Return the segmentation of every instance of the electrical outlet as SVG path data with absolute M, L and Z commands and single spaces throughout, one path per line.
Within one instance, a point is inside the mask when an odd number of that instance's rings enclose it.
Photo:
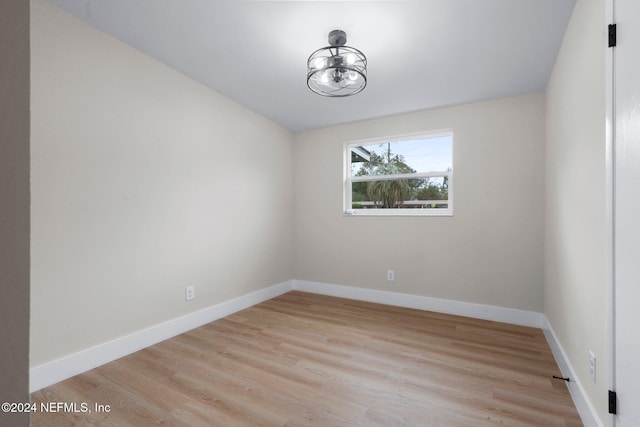
M 391 282 L 395 281 L 395 274 L 394 270 L 387 270 L 387 280 Z
M 194 299 L 195 297 L 195 287 L 193 286 L 187 286 L 185 289 L 185 299 L 186 301 L 190 301 Z
M 588 365 L 589 373 L 594 383 L 596 382 L 596 357 L 594 353 L 590 350 L 589 349 L 588 356 Z

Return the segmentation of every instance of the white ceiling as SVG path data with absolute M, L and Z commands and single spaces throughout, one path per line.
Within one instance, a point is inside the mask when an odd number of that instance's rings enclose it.
M 406 1 L 263 1 L 169 0 L 49 0 L 89 23 L 292 131 L 300 131 L 359 120 L 431 108 L 540 91 L 545 89 L 573 8 L 575 0 L 438 0 Z M 325 98 L 311 92 L 306 85 L 306 60 L 313 51 L 327 45 L 327 35 L 333 28 L 347 31 L 348 44 L 364 52 L 368 60 L 368 85 L 362 93 L 347 98 Z

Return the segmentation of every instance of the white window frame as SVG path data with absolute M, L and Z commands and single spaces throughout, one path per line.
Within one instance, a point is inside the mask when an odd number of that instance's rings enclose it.
M 454 135 L 451 129 L 425 132 L 346 142 L 344 144 L 344 161 L 343 212 L 347 216 L 453 216 L 453 171 L 453 153 Z M 447 136 L 451 138 L 452 166 L 451 171 L 441 171 L 419 172 L 409 174 L 364 176 L 351 176 L 352 164 L 351 151 L 352 147 L 380 144 L 390 142 L 399 142 L 440 137 Z M 352 183 L 359 182 L 405 179 L 426 178 L 430 177 L 448 177 L 448 193 L 447 208 L 423 208 L 371 209 L 354 209 L 352 201 Z

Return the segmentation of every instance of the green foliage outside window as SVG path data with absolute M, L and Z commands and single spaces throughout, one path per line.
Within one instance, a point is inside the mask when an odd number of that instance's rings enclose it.
M 376 207 L 383 208 L 396 208 L 406 200 L 448 200 L 448 177 L 443 178 L 421 178 L 356 182 L 352 184 L 352 200 L 355 205 L 362 206 L 361 202 L 370 201 L 374 202 Z M 416 170 L 407 165 L 404 156 L 392 153 L 390 144 L 387 144 L 386 153 L 382 154 L 372 152 L 369 160 L 360 164 L 360 168 L 354 176 L 361 176 L 392 175 L 416 173 Z

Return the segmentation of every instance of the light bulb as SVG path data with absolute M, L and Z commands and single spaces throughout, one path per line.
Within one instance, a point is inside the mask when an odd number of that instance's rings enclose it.
M 354 81 L 356 81 L 358 77 L 358 74 L 354 71 L 349 71 L 347 76 L 349 80 Z
M 318 69 L 324 68 L 326 64 L 326 58 L 324 58 L 318 57 L 313 60 L 312 65 L 313 68 Z
M 356 61 L 356 56 L 352 53 L 347 53 L 349 54 L 345 55 L 345 60 L 348 65 L 353 65 Z

